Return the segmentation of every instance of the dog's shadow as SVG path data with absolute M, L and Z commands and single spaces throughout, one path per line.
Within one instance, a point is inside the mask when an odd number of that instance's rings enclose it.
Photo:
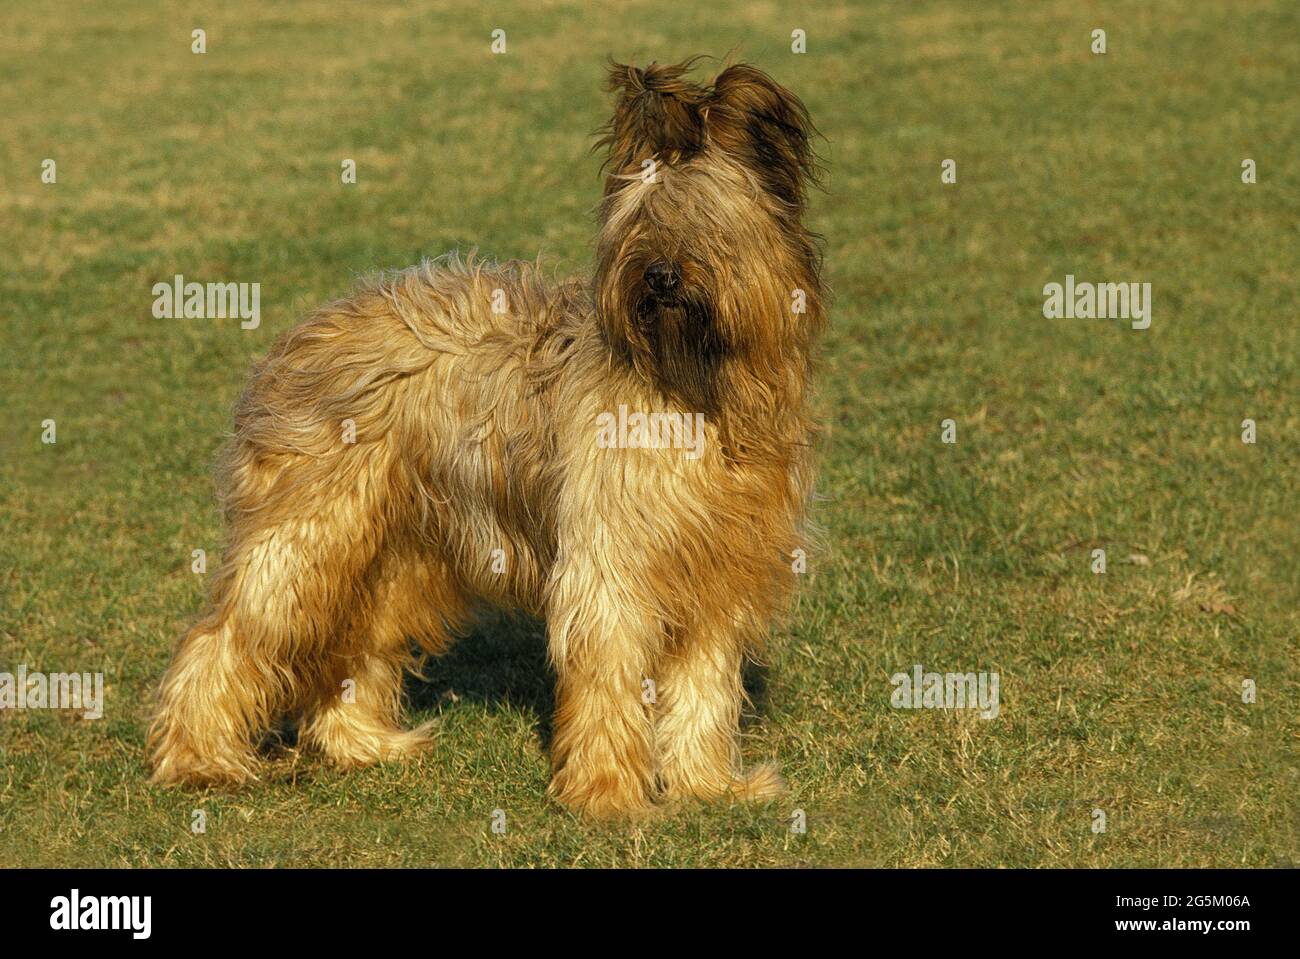
M 551 742 L 555 676 L 547 657 L 544 624 L 539 620 L 503 611 L 491 611 L 481 615 L 469 630 L 458 637 L 446 653 L 425 659 L 417 674 L 407 674 L 404 690 L 410 714 L 423 714 L 429 711 L 445 712 L 461 701 L 478 702 L 493 709 L 522 710 L 535 718 L 544 748 L 549 750 Z
M 545 626 L 543 621 L 505 611 L 492 611 L 485 614 L 442 655 L 426 659 L 418 674 L 408 674 L 404 687 L 408 710 L 413 715 L 447 711 L 463 700 L 483 704 L 493 710 L 521 710 L 533 715 L 543 749 L 549 752 L 553 734 L 555 674 L 547 656 Z M 741 724 L 746 725 L 767 712 L 768 685 L 767 668 L 750 662 L 744 670 L 744 686 L 750 701 Z

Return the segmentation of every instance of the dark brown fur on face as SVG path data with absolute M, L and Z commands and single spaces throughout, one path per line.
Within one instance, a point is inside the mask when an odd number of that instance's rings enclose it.
M 596 264 L 597 312 L 612 348 L 666 391 L 715 417 L 739 401 L 782 395 L 787 385 L 764 380 L 789 374 L 786 356 L 806 356 L 820 320 L 820 256 L 815 236 L 803 227 L 807 184 L 814 181 L 817 166 L 809 141 L 815 130 L 802 103 L 763 71 L 743 63 L 727 68 L 707 87 L 686 79 L 691 62 L 670 66 L 610 66 L 609 86 L 618 96 L 616 111 L 599 144 L 609 149 L 602 215 L 604 226 Z M 668 296 L 649 287 L 646 272 L 663 267 L 675 278 Z M 816 301 L 800 315 L 790 309 L 797 290 Z
M 401 680 L 416 641 L 428 655 L 442 652 L 484 602 L 517 607 L 546 618 L 549 655 L 558 679 L 551 794 L 586 815 L 634 815 L 658 800 L 772 797 L 782 786 L 772 766 L 741 768 L 739 741 L 743 659 L 758 650 L 793 587 L 792 555 L 803 543 L 804 510 L 812 487 L 811 349 L 825 317 L 816 243 L 801 221 L 813 165 L 808 114 L 796 98 L 755 67 L 732 65 L 705 86 L 688 79 L 689 63 L 610 70 L 617 108 L 601 142 L 609 151 L 593 277 L 555 284 L 532 265 L 443 259 L 375 280 L 345 300 L 324 306 L 284 336 L 257 367 L 235 411 L 235 433 L 220 470 L 229 541 L 211 586 L 211 607 L 178 643 L 150 734 L 156 781 L 172 784 L 239 783 L 259 775 L 255 740 L 283 715 L 298 720 L 301 745 L 344 767 L 407 756 L 424 742 L 427 731 L 401 729 Z M 668 444 L 604 444 L 601 420 L 623 409 L 700 425 L 698 457 Z

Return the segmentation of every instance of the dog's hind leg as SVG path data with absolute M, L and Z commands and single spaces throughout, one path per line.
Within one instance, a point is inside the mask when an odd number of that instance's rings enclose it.
M 256 509 L 236 510 L 231 541 L 213 585 L 212 611 L 182 638 L 161 685 L 158 710 L 149 735 L 156 781 L 163 784 L 237 783 L 256 777 L 258 762 L 253 743 L 283 712 L 302 700 L 308 678 L 317 674 L 344 614 L 362 601 L 361 578 L 375 556 L 382 533 L 373 519 L 379 512 L 366 483 L 341 489 L 300 483 L 288 489 L 276 485 L 275 476 L 264 476 L 261 491 L 254 488 L 256 478 L 247 472 L 234 498 L 237 505 L 259 491 L 265 497 Z
M 319 750 L 334 764 L 344 769 L 409 756 L 428 742 L 428 725 L 406 730 L 400 726 L 403 675 L 412 660 L 411 641 L 418 641 L 426 653 L 436 655 L 444 651 L 464 618 L 465 604 L 442 563 L 412 553 L 386 552 L 378 563 L 369 601 L 350 625 L 345 643 L 323 664 L 320 685 L 304 713 L 300 729 L 300 743 Z
M 165 785 L 203 785 L 241 782 L 256 778 L 259 763 L 251 743 L 255 730 L 265 730 L 270 723 L 273 682 L 263 682 L 251 664 L 242 661 L 237 638 L 240 632 L 233 611 L 223 606 L 192 627 L 179 642 L 174 659 L 163 679 L 157 711 L 148 735 L 154 769 L 153 781 Z

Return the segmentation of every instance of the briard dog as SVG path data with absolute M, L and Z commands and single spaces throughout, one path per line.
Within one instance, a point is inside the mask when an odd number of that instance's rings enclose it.
M 556 284 L 534 265 L 445 258 L 377 279 L 289 330 L 256 368 L 235 410 L 235 430 L 218 475 L 229 538 L 206 615 L 182 637 L 161 685 L 159 708 L 150 732 L 156 781 L 171 784 L 236 783 L 257 777 L 257 740 L 283 718 L 297 720 L 298 743 L 344 768 L 409 755 L 427 740 L 427 729 L 401 728 L 403 669 L 446 648 L 484 603 L 511 606 L 543 618 L 556 682 L 551 795 L 582 815 L 617 816 L 647 811 L 658 800 L 774 797 L 784 788 L 775 766 L 741 766 L 742 667 L 761 645 L 800 571 L 805 509 L 812 487 L 811 350 L 825 318 L 818 239 L 803 226 L 807 188 L 816 171 L 808 112 L 794 95 L 752 65 L 730 65 L 708 85 L 689 80 L 691 62 L 609 70 L 617 109 L 598 144 L 608 150 L 593 275 Z

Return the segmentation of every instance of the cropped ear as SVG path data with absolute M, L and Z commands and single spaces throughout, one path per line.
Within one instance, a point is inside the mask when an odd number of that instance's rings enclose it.
M 710 97 L 705 106 L 710 138 L 723 150 L 738 157 L 752 170 L 771 193 L 786 203 L 802 210 L 808 185 L 817 181 L 816 157 L 809 140 L 817 132 L 803 103 L 793 94 L 760 69 L 747 64 L 737 64 L 726 69 L 715 79 Z
M 608 89 L 616 93 L 615 114 L 601 132 L 596 148 L 609 147 L 604 167 L 613 175 L 606 182 L 606 193 L 617 187 L 617 176 L 640 172 L 643 161 L 654 158 L 666 163 L 675 163 L 696 153 L 704 143 L 704 119 L 701 109 L 709 94 L 704 87 L 683 78 L 696 60 L 692 59 L 676 65 L 651 64 L 643 69 L 611 61 L 608 76 Z

